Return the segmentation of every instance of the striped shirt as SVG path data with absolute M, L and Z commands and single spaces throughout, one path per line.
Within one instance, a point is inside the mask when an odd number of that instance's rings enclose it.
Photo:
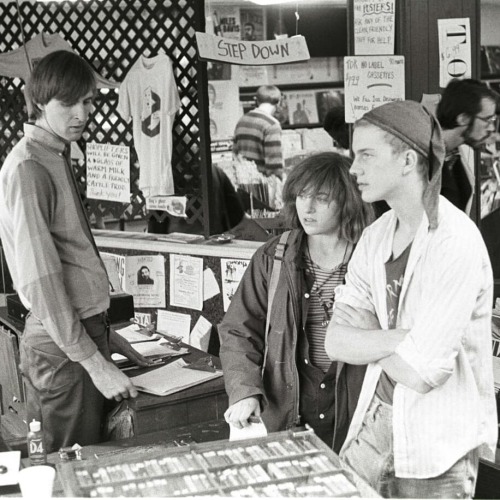
M 394 390 L 393 417 L 394 460 L 396 476 L 403 478 L 433 478 L 450 469 L 454 463 L 476 447 L 481 457 L 494 461 L 498 429 L 493 379 L 491 339 L 491 315 L 493 299 L 493 279 L 489 256 L 478 228 L 466 215 L 441 196 L 439 200 L 439 217 L 437 229 L 431 231 L 425 213 L 412 244 L 400 297 L 396 325 L 410 331 L 394 351 L 433 389 L 423 395 L 397 382 Z M 385 264 L 390 257 L 397 220 L 395 213 L 391 209 L 364 231 L 349 264 L 345 284 L 336 289 L 336 302 L 367 309 L 376 314 L 383 329 L 388 329 Z M 373 363 L 368 366 L 358 404 L 344 446 L 344 450 L 356 438 L 382 372 L 379 363 Z
M 8 156 L 0 172 L 0 236 L 15 287 L 24 305 L 41 321 L 50 337 L 72 361 L 81 361 L 91 356 L 98 350 L 79 320 L 107 311 L 109 306 L 109 286 L 106 271 L 98 254 L 67 156 L 66 144 L 62 140 L 43 129 L 27 123 L 24 128 L 25 135 Z
M 325 350 L 325 338 L 327 325 L 331 317 L 335 295 L 335 288 L 344 282 L 344 278 L 347 268 L 347 264 L 340 264 L 334 269 L 327 269 L 320 267 L 311 260 L 306 251 L 303 256 L 306 267 L 306 272 L 314 279 L 310 294 L 309 305 L 305 329 L 309 345 L 309 356 L 313 365 L 321 369 L 326 373 L 332 363 Z
M 272 116 L 258 109 L 254 109 L 241 117 L 237 124 L 234 135 L 233 152 L 255 162 L 260 171 L 263 168 L 270 170 L 275 170 L 283 168 L 283 160 L 281 138 L 281 127 L 279 121 Z

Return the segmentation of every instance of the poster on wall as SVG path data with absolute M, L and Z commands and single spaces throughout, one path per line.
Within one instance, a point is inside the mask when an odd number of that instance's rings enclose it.
M 315 92 L 318 115 L 319 122 L 323 125 L 325 117 L 329 110 L 335 107 L 344 106 L 344 89 L 323 89 Z
M 395 0 L 354 0 L 354 35 L 355 55 L 394 55 L 395 24 Z
M 263 9 L 251 9 L 241 8 L 240 11 L 241 33 L 241 40 L 252 41 L 265 40 L 264 34 Z
M 310 91 L 286 92 L 286 105 L 288 109 L 289 124 L 293 125 L 305 125 L 319 123 L 318 114 L 316 104 L 315 92 L 311 89 Z
M 216 140 L 232 138 L 239 116 L 237 112 L 239 105 L 239 89 L 237 83 L 232 81 L 209 81 L 208 86 L 209 111 L 210 123 L 210 136 L 211 140 Z
M 126 256 L 108 253 L 101 253 L 108 272 L 108 276 L 115 276 L 115 270 L 118 275 L 120 289 L 127 293 L 133 295 L 135 308 L 148 307 L 165 307 L 166 302 L 165 297 L 165 286 L 164 257 L 161 255 L 148 255 Z M 115 265 L 114 270 L 110 266 L 113 261 Z M 113 283 L 114 277 L 111 282 Z
M 440 88 L 445 88 L 451 79 L 458 78 L 471 78 L 472 74 L 472 66 L 471 43 L 470 18 L 458 18 L 454 19 L 438 19 L 439 52 L 440 78 Z
M 367 112 L 381 105 L 386 103 L 405 99 L 405 83 L 404 56 L 351 56 L 344 58 L 345 72 L 344 84 L 345 96 L 345 114 L 347 123 L 353 123 Z
M 235 259 L 221 259 L 221 272 L 222 278 L 223 300 L 224 313 L 228 310 L 229 305 L 237 289 L 245 271 L 247 268 L 250 261 L 249 260 Z
M 87 192 L 87 198 L 130 203 L 130 154 L 129 147 L 109 144 L 101 144 L 93 142 L 88 142 L 86 146 Z
M 227 5 L 218 5 L 211 14 L 211 16 L 214 21 L 214 34 L 226 38 L 234 40 L 239 40 L 241 31 L 240 10 L 238 7 Z
M 180 307 L 193 309 L 201 311 L 203 306 L 203 258 L 189 256 L 176 254 L 170 254 L 170 305 Z

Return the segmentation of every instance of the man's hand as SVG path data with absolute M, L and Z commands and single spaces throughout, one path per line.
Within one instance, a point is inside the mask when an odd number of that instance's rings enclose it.
M 260 401 L 258 397 L 253 396 L 241 400 L 229 407 L 226 411 L 224 415 L 226 422 L 240 429 L 244 427 L 247 427 L 251 424 L 248 420 L 251 415 L 260 416 L 261 411 L 260 408 Z
M 347 304 L 339 302 L 335 304 L 334 312 L 332 318 L 332 322 L 341 325 L 345 325 L 367 330 L 380 330 L 381 328 L 380 324 L 376 315 L 367 309 L 359 308 L 355 308 Z
M 120 335 L 112 328 L 110 328 L 109 343 L 110 352 L 120 354 L 124 356 L 132 362 L 137 365 L 141 367 L 148 367 L 154 365 L 154 363 L 146 358 L 132 347 L 132 345 L 124 338 Z
M 125 375 L 111 362 L 106 360 L 98 350 L 91 357 L 79 362 L 88 373 L 97 389 L 108 399 L 115 399 L 117 402 L 130 397 L 135 398 L 139 393 L 130 379 Z

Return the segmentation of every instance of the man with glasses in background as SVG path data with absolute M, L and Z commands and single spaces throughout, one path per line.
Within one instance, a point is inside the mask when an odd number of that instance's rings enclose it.
M 497 99 L 497 94 L 480 81 L 472 79 L 453 79 L 445 88 L 437 108 L 436 115 L 443 131 L 443 136 L 446 148 L 446 155 L 442 173 L 442 181 L 441 194 L 460 209 L 469 215 L 471 211 L 474 182 L 474 161 L 473 149 L 477 149 L 491 140 L 497 129 L 497 117 L 496 113 Z

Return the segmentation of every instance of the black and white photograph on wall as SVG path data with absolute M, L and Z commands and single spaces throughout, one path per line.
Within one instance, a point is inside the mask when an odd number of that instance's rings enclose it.
M 343 89 L 327 89 L 325 90 L 316 91 L 316 102 L 319 122 L 323 123 L 326 115 L 329 110 L 335 107 L 344 106 L 344 93 Z
M 261 41 L 265 39 L 263 20 L 263 13 L 262 9 L 249 9 L 241 8 L 240 11 L 241 33 L 241 40 L 248 41 Z
M 292 92 L 287 92 L 287 100 L 288 102 L 290 125 L 301 125 L 316 124 L 319 122 L 315 96 L 315 92 L 311 90 L 312 91 Z

